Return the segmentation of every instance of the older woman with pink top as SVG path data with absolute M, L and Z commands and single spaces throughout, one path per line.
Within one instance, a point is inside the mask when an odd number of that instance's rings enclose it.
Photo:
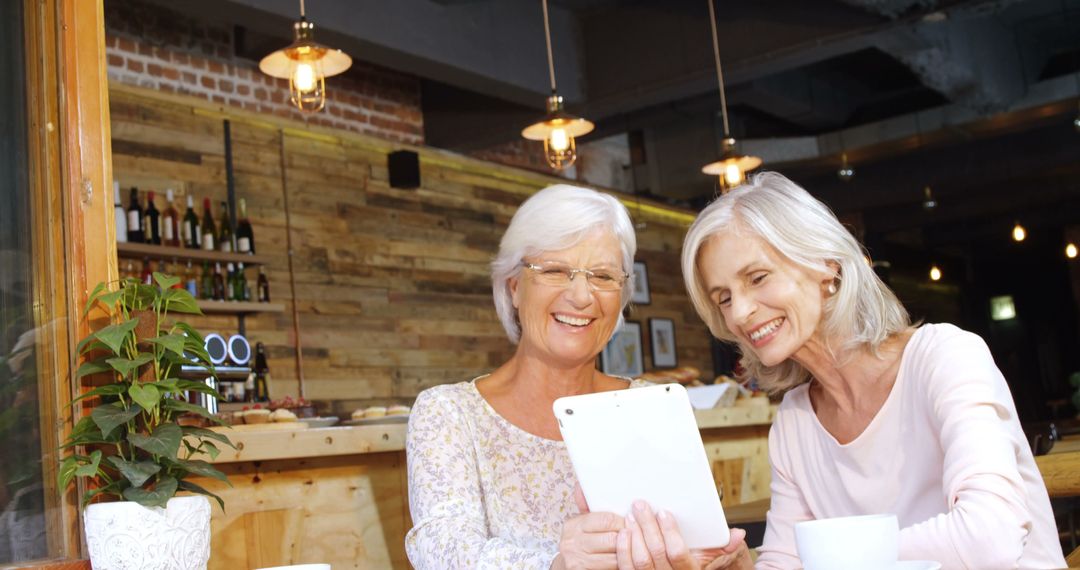
M 715 336 L 741 348 L 743 366 L 768 392 L 785 394 L 770 433 L 771 502 L 763 544 L 754 563 L 744 543 L 731 545 L 726 556 L 713 562 L 708 568 L 800 569 L 793 527 L 800 521 L 876 513 L 896 513 L 900 524 L 900 560 L 935 560 L 948 569 L 1064 568 L 1065 564 L 1048 495 L 1018 420 L 1010 391 L 982 338 L 948 324 L 911 325 L 906 310 L 866 262 L 862 248 L 825 205 L 779 173 L 764 173 L 716 200 L 700 214 L 685 238 L 681 264 L 691 300 Z M 685 551 L 673 522 L 639 509 L 616 540 L 619 568 L 698 568 Z

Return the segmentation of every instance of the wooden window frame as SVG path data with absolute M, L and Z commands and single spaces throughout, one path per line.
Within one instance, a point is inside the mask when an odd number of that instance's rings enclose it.
M 74 344 L 90 331 L 91 323 L 99 324 L 109 317 L 101 311 L 93 311 L 84 319 L 81 310 L 95 283 L 118 279 L 113 208 L 110 132 L 103 0 L 23 0 L 26 74 L 28 176 L 31 204 L 34 318 L 39 327 L 37 361 L 40 378 L 39 391 L 43 479 L 45 490 L 47 548 L 51 561 L 21 563 L 24 568 L 86 568 L 77 488 L 58 489 L 56 476 L 61 454 L 57 448 L 73 427 L 72 416 L 83 413 L 77 404 L 73 415 L 68 407 L 81 387 L 73 379 L 78 360 Z

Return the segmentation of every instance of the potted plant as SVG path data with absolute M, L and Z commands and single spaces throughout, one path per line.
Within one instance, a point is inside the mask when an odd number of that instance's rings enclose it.
M 212 376 L 214 368 L 203 346 L 203 337 L 187 323 L 169 320 L 174 313 L 202 314 L 194 298 L 184 289 L 174 288 L 180 279 L 154 272 L 155 287 L 130 279 L 120 280 L 115 291 L 100 283 L 91 293 L 83 313 L 85 317 L 95 304 L 106 308 L 111 322 L 80 341 L 77 351 L 84 360 L 75 377 L 109 378 L 75 399 L 100 398 L 90 414 L 77 422 L 63 447 L 76 450 L 61 461 L 59 484 L 64 489 L 77 477 L 90 481 L 80 501 L 85 508 L 84 524 L 91 561 L 94 569 L 205 569 L 209 557 L 211 508 L 207 496 L 212 497 L 224 508 L 221 498 L 189 480 L 192 475 L 215 478 L 228 483 L 225 475 L 205 461 L 192 458 L 203 453 L 214 459 L 219 453 L 218 444 L 232 446 L 227 436 L 205 428 L 179 425 L 180 416 L 194 414 L 220 424 L 205 408 L 184 401 L 187 392 L 199 392 L 220 398 L 216 390 L 202 382 L 179 378 L 182 365 L 202 365 Z M 115 497 L 119 502 L 100 502 L 103 497 Z M 181 490 L 196 494 L 189 496 L 176 496 Z

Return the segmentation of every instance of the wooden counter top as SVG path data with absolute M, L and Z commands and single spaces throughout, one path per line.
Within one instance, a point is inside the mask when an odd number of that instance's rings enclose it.
M 198 457 L 216 464 L 312 457 L 322 457 L 398 451 L 404 450 L 407 425 L 403 423 L 381 425 L 349 426 L 285 430 L 273 429 L 243 429 L 213 428 L 227 435 L 238 449 L 232 449 L 222 445 L 220 454 L 214 461 L 205 456 Z M 722 428 L 771 424 L 776 412 L 776 406 L 768 404 L 767 399 L 740 400 L 737 406 L 694 411 L 700 429 L 707 430 Z

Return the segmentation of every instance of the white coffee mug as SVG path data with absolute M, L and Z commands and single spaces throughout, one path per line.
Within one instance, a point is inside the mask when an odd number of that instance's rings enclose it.
M 898 541 L 899 529 L 897 517 L 891 514 L 870 515 L 833 518 L 801 522 L 794 525 L 797 550 L 805 570 L 843 570 L 888 569 L 896 565 L 898 558 Z

